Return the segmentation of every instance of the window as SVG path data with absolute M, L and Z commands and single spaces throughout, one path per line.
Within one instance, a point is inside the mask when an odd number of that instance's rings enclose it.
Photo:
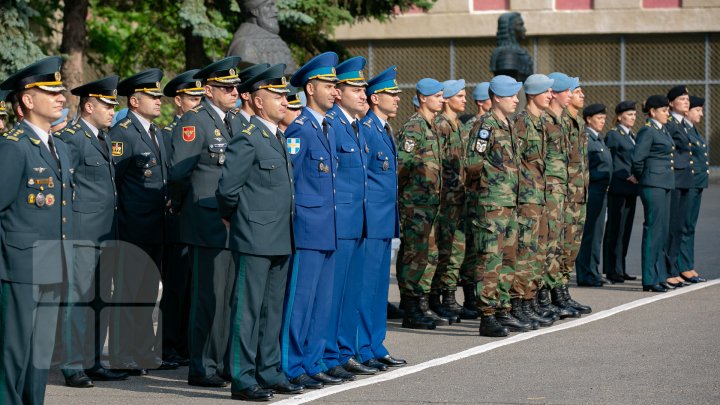
M 555 0 L 555 10 L 589 10 L 593 8 L 593 0 Z
M 509 7 L 509 0 L 473 0 L 473 11 L 484 11 L 503 10 L 507 10 Z
M 642 4 L 644 8 L 679 8 L 681 5 L 681 0 L 642 0 Z

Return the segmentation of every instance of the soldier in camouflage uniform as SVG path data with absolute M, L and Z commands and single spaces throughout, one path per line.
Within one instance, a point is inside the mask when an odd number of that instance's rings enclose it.
M 473 92 L 473 98 L 477 109 L 477 113 L 473 115 L 468 114 L 461 117 L 461 121 L 463 121 L 468 129 L 471 129 L 476 122 L 486 113 L 488 112 L 491 106 L 490 98 L 488 92 L 489 86 L 489 82 L 480 82 L 475 88 Z
M 474 238 L 473 250 L 466 253 L 476 256 L 476 271 L 478 307 L 481 312 L 480 335 L 496 337 L 506 336 L 510 331 L 529 331 L 532 325 L 512 317 L 509 292 L 513 283 L 516 266 L 517 238 L 517 219 L 516 210 L 519 182 L 519 162 L 517 138 L 508 116 L 515 112 L 518 102 L 517 94 L 522 85 L 508 76 L 498 75 L 490 83 L 491 110 L 476 123 L 471 130 L 467 149 L 465 178 L 467 207 L 467 239 Z
M 437 263 L 437 247 L 432 230 L 436 223 L 440 202 L 441 180 L 441 154 L 439 141 L 434 132 L 433 123 L 435 114 L 441 111 L 443 105 L 442 84 L 434 79 L 425 78 L 419 81 L 416 87 L 420 104 L 418 112 L 412 115 L 399 131 L 398 138 L 398 182 L 400 221 L 402 231 L 400 248 L 397 258 L 397 277 L 403 308 L 407 305 L 413 305 L 417 301 L 425 317 L 409 316 L 417 311 L 407 311 L 403 323 L 403 327 L 412 328 L 427 328 L 428 317 L 436 324 L 449 324 L 449 320 L 439 316 L 429 309 L 428 296 Z
M 461 265 L 465 256 L 464 213 L 465 191 L 463 178 L 464 174 L 464 155 L 466 148 L 468 132 L 458 118 L 458 114 L 464 111 L 466 102 L 465 80 L 448 80 L 443 83 L 443 96 L 446 101 L 442 112 L 434 119 L 435 130 L 440 142 L 442 154 L 442 183 L 440 209 L 435 230 L 435 235 L 439 253 L 437 267 L 432 282 L 430 305 L 436 312 L 464 319 L 477 319 L 478 313 L 457 304 L 455 297 Z M 439 301 L 439 294 L 442 294 L 442 306 Z
M 518 202 L 518 249 L 515 279 L 510 292 L 513 316 L 521 320 L 541 326 L 550 326 L 554 322 L 552 317 L 547 318 L 537 312 L 535 294 L 542 279 L 544 255 L 540 247 L 540 243 L 547 243 L 547 221 L 542 221 L 545 203 L 545 165 L 546 137 L 542 114 L 543 110 L 549 106 L 552 95 L 551 87 L 554 81 L 543 74 L 533 74 L 525 81 L 524 85 L 528 106 L 515 118 L 515 128 L 519 145 L 520 166 Z

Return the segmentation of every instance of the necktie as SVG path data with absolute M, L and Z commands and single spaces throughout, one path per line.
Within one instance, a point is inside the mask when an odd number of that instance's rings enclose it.
M 392 138 L 392 131 L 390 126 L 389 123 L 385 123 L 384 128 L 388 136 Z
M 50 134 L 48 138 L 48 147 L 51 154 L 55 160 L 58 166 L 60 166 L 60 162 L 59 159 L 54 143 L 53 139 L 53 135 Z
M 322 125 L 323 134 L 324 134 L 326 140 L 326 142 L 327 140 L 329 145 L 328 129 L 328 124 L 326 120 L 323 120 Z
M 228 113 L 223 120 L 224 122 L 228 133 L 231 138 L 234 136 L 233 132 L 231 128 L 230 121 L 230 116 Z
M 105 141 L 106 136 L 104 132 L 103 131 L 99 131 L 97 137 L 102 147 L 104 152 L 108 150 L 106 140 Z
M 278 128 L 275 134 L 275 135 L 277 139 L 280 143 L 281 145 L 285 144 L 283 142 L 283 137 L 284 135 L 280 129 Z
M 159 147 L 158 139 L 157 138 L 156 133 L 156 129 L 157 127 L 153 124 L 151 124 L 150 127 L 150 136 L 153 141 L 155 144 L 155 145 Z
M 351 125 L 354 131 L 354 133 L 357 139 L 359 136 L 359 131 L 357 123 L 357 120 L 356 120 L 352 122 Z

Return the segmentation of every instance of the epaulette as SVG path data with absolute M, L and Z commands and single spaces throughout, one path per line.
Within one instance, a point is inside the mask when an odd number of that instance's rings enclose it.
M 300 125 L 304 125 L 307 119 L 307 116 L 298 116 L 300 117 L 296 118 L 294 122 Z
M 52 135 L 53 136 L 57 138 L 61 138 L 62 133 L 63 131 L 61 130 L 59 131 L 53 132 Z M 73 132 L 72 132 L 70 133 L 75 133 Z
M 131 122 L 132 122 L 131 119 L 125 119 L 125 120 L 119 123 L 118 125 L 125 129 L 127 129 Z
M 255 125 L 251 123 L 243 130 L 240 132 L 247 134 L 247 135 L 251 135 L 252 131 L 255 127 Z
M 199 112 L 200 110 L 204 108 L 202 104 L 198 104 L 198 105 L 188 111 L 191 111 L 195 113 Z
M 231 114 L 234 116 L 235 116 L 240 112 L 241 108 L 242 107 L 237 107 L 232 109 L 228 112 Z
M 5 135 L 4 137 L 9 140 L 16 141 L 16 142 L 19 141 L 19 138 L 15 136 L 11 135 Z
M 24 130 L 22 129 L 16 128 L 11 130 L 4 135 L 5 138 L 10 140 L 17 141 L 21 138 L 24 132 Z
M 168 131 L 172 131 L 177 124 L 177 121 L 173 121 L 165 127 L 164 126 L 163 130 Z
M 76 131 L 74 129 L 70 128 L 65 128 L 65 131 L 71 134 L 75 134 Z M 63 132 L 61 131 L 57 131 L 57 133 Z
M 330 119 L 333 120 L 336 118 L 336 112 L 334 111 L 328 111 L 325 116 Z

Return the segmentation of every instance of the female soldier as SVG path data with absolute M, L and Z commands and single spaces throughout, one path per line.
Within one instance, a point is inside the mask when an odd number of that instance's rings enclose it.
M 608 212 L 603 244 L 603 269 L 607 279 L 613 283 L 622 283 L 626 280 L 634 280 L 638 277 L 627 275 L 625 258 L 626 259 L 633 223 L 638 192 L 637 178 L 631 174 L 632 156 L 635 146 L 636 136 L 631 129 L 634 125 L 636 120 L 636 105 L 634 101 L 622 101 L 616 107 L 615 127 L 606 134 L 605 143 L 611 153 L 613 160 L 613 171 L 607 200 Z
M 669 289 L 665 283 L 667 272 L 664 261 L 664 248 L 668 237 L 670 208 L 670 194 L 674 187 L 673 150 L 674 142 L 664 128 L 669 116 L 669 100 L 660 94 L 648 97 L 643 106 L 643 111 L 649 118 L 638 134 L 632 160 L 632 173 L 640 182 L 640 196 L 644 210 L 644 218 L 642 244 L 642 282 L 644 291 L 665 292 Z

